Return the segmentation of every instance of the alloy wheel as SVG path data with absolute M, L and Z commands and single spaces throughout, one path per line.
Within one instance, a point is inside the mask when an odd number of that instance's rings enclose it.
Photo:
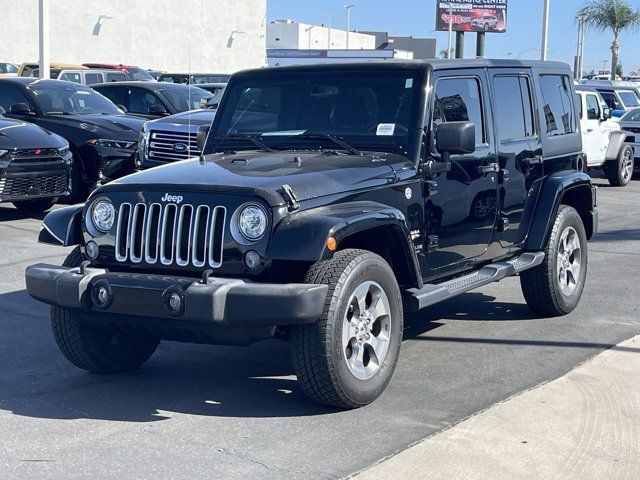
M 579 236 L 577 232 L 573 227 L 569 226 L 563 231 L 558 244 L 557 257 L 557 276 L 560 288 L 563 294 L 568 297 L 572 295 L 578 286 L 582 264 L 582 249 Z

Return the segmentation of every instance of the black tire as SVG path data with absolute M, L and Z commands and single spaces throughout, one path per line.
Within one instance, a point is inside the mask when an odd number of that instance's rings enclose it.
M 630 181 L 633 175 L 634 169 L 634 151 L 632 147 L 624 144 L 620 151 L 617 159 L 607 162 L 607 167 L 605 171 L 610 184 L 613 186 L 626 186 Z
M 14 206 L 22 213 L 30 215 L 42 213 L 48 210 L 57 202 L 57 198 L 40 198 L 31 200 L 19 201 L 13 202 Z
M 484 31 L 488 31 L 490 27 L 491 26 L 487 23 L 485 23 L 484 26 Z
M 384 391 L 394 373 L 402 340 L 403 310 L 400 291 L 392 269 L 384 259 L 368 251 L 351 249 L 337 252 L 332 259 L 315 263 L 308 271 L 306 277 L 306 283 L 327 284 L 329 288 L 323 314 L 316 323 L 292 328 L 291 334 L 292 359 L 295 371 L 305 393 L 311 398 L 323 404 L 341 408 L 357 408 L 371 403 Z M 388 300 L 390 315 L 386 316 L 389 323 L 388 349 L 385 357 L 371 378 L 358 379 L 347 364 L 347 354 L 342 344 L 343 321 L 353 294 L 357 288 L 368 282 L 375 282 L 384 292 Z M 372 326 L 371 334 L 377 337 L 381 332 L 375 333 Z
M 550 237 L 544 250 L 545 258 L 542 264 L 534 268 L 521 273 L 520 280 L 523 294 L 528 305 L 532 311 L 541 316 L 550 317 L 566 315 L 571 312 L 577 307 L 584 288 L 588 268 L 587 239 L 582 219 L 574 208 L 562 204 L 558 211 Z M 575 238 L 580 243 L 580 268 L 576 279 L 568 276 L 565 278 L 575 280 L 575 286 L 570 294 L 564 291 L 561 285 L 558 261 L 560 244 L 564 234 L 568 229 L 572 229 L 576 234 Z M 579 257 L 575 254 L 574 260 Z
M 59 307 L 51 307 L 51 320 L 54 337 L 60 350 L 71 363 L 82 369 L 101 374 L 113 374 L 133 370 L 144 364 L 157 348 L 159 341 L 157 337 L 132 334 L 115 333 L 104 330 L 95 329 L 80 320 L 75 312 Z M 76 247 L 62 265 L 71 267 L 78 266 L 84 260 L 80 248 Z

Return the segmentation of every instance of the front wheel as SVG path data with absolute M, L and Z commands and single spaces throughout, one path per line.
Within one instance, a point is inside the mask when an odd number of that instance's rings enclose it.
M 571 312 L 577 307 L 584 288 L 587 272 L 587 239 L 582 219 L 574 208 L 562 204 L 558 211 L 551 234 L 544 250 L 545 258 L 542 264 L 534 268 L 521 273 L 520 278 L 523 294 L 528 305 L 536 314 L 549 317 L 565 315 Z
M 308 396 L 321 403 L 341 408 L 357 408 L 373 402 L 384 390 L 392 377 L 398 359 L 403 330 L 403 311 L 400 291 L 392 269 L 384 259 L 368 251 L 351 249 L 337 252 L 332 259 L 318 262 L 311 267 L 306 276 L 307 283 L 327 284 L 329 288 L 324 311 L 317 323 L 295 327 L 291 333 L 293 366 L 303 389 Z
M 633 175 L 634 169 L 634 149 L 628 145 L 624 145 L 620 151 L 617 159 L 609 161 L 606 170 L 606 174 L 611 185 L 614 186 L 626 186 L 630 181 Z

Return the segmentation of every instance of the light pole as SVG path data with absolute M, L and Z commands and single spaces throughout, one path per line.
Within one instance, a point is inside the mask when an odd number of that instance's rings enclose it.
M 332 13 L 330 10 L 328 13 L 327 11 L 328 19 L 328 41 L 327 50 L 331 49 L 331 31 L 332 17 Z
M 449 3 L 449 11 L 448 34 L 448 43 L 447 58 L 451 60 L 452 53 L 453 31 L 453 3 Z
M 547 60 L 548 38 L 549 15 L 550 9 L 550 0 L 544 0 L 543 23 L 542 35 L 541 54 L 541 60 Z
M 49 38 L 49 0 L 39 0 L 39 78 L 46 79 L 50 78 Z
M 346 32 L 347 35 L 346 40 L 346 49 L 349 50 L 350 25 L 351 19 L 351 13 L 350 15 L 351 9 L 356 5 L 354 4 L 348 4 L 343 6 L 346 10 L 346 19 L 347 17 Z
M 584 16 L 580 15 L 578 18 L 578 33 L 577 50 L 575 66 L 575 77 L 578 81 L 582 76 L 583 65 L 584 57 L 584 43 L 585 21 Z

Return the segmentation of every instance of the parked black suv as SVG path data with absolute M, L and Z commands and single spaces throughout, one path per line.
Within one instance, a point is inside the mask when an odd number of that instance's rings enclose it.
M 0 203 L 12 202 L 17 209 L 28 214 L 40 213 L 49 209 L 60 196 L 67 196 L 70 192 L 70 184 L 72 157 L 67 140 L 35 125 L 3 117 L 4 110 L 0 107 Z
M 127 164 L 129 172 L 133 171 L 138 139 L 144 123 L 143 119 L 128 116 L 109 100 L 88 87 L 70 82 L 55 80 L 40 80 L 32 78 L 16 77 L 14 78 L 0 78 L 0 106 L 6 110 L 5 116 L 19 120 L 34 123 L 65 138 L 69 142 L 73 158 L 72 183 L 72 195 L 76 201 L 85 199 L 87 193 L 103 176 L 104 171 L 115 162 Z
M 26 270 L 27 292 L 52 306 L 53 331 L 60 348 L 73 364 L 91 371 L 111 373 L 134 369 L 146 361 L 162 339 L 221 344 L 247 344 L 274 336 L 291 340 L 294 368 L 306 394 L 323 403 L 348 408 L 363 406 L 381 394 L 392 376 L 399 355 L 405 311 L 422 309 L 486 284 L 519 274 L 526 301 L 539 316 L 567 315 L 579 304 L 587 272 L 587 241 L 597 229 L 596 190 L 583 170 L 582 146 L 570 69 L 561 63 L 472 60 L 303 66 L 246 71 L 232 77 L 200 157 L 141 172 L 110 183 L 93 193 L 86 205 L 54 211 L 46 217 L 40 240 L 51 244 L 78 245 L 62 267 L 39 264 Z

